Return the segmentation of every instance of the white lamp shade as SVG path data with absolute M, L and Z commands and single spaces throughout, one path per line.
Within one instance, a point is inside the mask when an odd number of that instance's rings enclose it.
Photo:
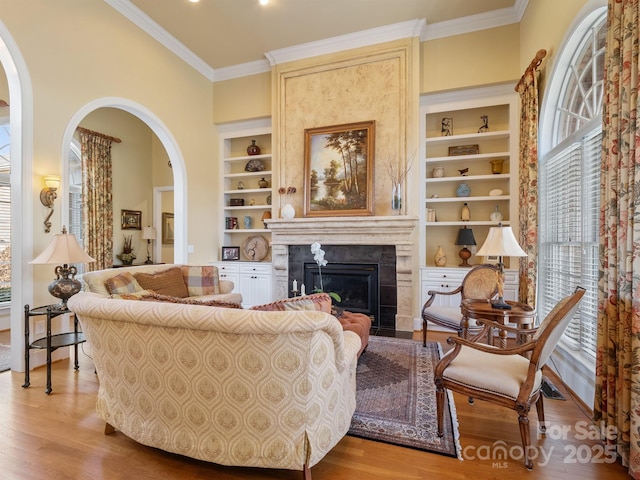
M 155 240 L 157 235 L 156 230 L 154 227 L 148 226 L 143 228 L 142 237 L 142 239 L 149 240 Z
M 63 233 L 54 235 L 50 243 L 44 251 L 29 263 L 34 264 L 56 264 L 89 263 L 97 261 L 88 255 L 79 245 L 74 235 L 66 233 L 64 229 Z
M 499 226 L 497 227 L 491 227 L 487 238 L 481 248 L 476 253 L 477 256 L 495 256 L 526 257 L 527 255 L 525 251 L 520 247 L 512 231 L 511 227 Z

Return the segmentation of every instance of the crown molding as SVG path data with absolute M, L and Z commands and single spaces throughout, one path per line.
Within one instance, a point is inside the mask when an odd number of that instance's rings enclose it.
M 213 82 L 222 81 L 242 77 L 254 75 L 269 72 L 271 71 L 271 66 L 268 60 L 264 59 L 226 67 L 218 68 L 214 70 L 214 75 Z
M 212 82 L 220 81 L 269 72 L 272 66 L 283 63 L 391 41 L 399 39 L 419 36 L 421 41 L 425 41 L 507 25 L 520 22 L 530 0 L 516 0 L 514 6 L 485 13 L 428 25 L 425 19 L 417 19 L 298 45 L 265 53 L 266 60 L 259 60 L 221 68 L 215 70 L 128 0 L 103 0 L 108 4 L 147 33 Z
M 529 0 L 516 0 L 513 7 L 500 9 L 489 12 L 436 23 L 427 25 L 421 38 L 421 41 L 425 41 L 448 37 L 512 24 L 520 22 L 526 8 Z
M 103 0 L 108 4 L 180 58 L 212 82 L 214 78 L 214 69 L 196 55 L 182 43 L 170 34 L 137 7 L 127 0 Z

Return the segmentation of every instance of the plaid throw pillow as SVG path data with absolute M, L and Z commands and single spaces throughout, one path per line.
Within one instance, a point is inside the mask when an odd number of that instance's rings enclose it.
M 182 274 L 190 296 L 197 296 L 217 294 L 220 294 L 219 285 L 218 267 L 213 266 L 181 266 Z
M 124 272 L 122 273 L 110 278 L 105 282 L 105 286 L 110 295 L 132 294 L 144 290 L 130 272 Z

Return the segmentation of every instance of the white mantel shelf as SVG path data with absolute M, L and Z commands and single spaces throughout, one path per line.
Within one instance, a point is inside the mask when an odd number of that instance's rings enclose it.
M 396 322 L 396 329 L 402 331 L 413 331 L 412 305 L 413 301 L 413 263 L 414 248 L 417 243 L 417 235 L 418 217 L 400 215 L 394 216 L 324 217 L 308 217 L 288 219 L 272 219 L 266 221 L 271 234 L 274 291 L 278 299 L 287 297 L 288 279 L 288 246 L 310 244 L 314 242 L 329 245 L 394 245 L 396 249 L 396 264 L 398 308 Z

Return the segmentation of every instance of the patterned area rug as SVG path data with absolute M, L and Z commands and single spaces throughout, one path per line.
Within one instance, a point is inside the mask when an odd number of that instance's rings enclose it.
M 450 393 L 447 397 L 443 438 L 437 436 L 436 396 L 433 375 L 434 368 L 443 353 L 438 342 L 428 342 L 426 347 L 422 347 L 422 342 L 398 338 L 371 336 L 367 349 L 359 359 L 356 378 L 357 386 L 356 410 L 348 434 L 359 437 L 412 448 L 454 457 L 458 457 L 460 451 L 455 406 Z
M 0 373 L 11 369 L 11 347 L 6 345 L 0 345 Z

